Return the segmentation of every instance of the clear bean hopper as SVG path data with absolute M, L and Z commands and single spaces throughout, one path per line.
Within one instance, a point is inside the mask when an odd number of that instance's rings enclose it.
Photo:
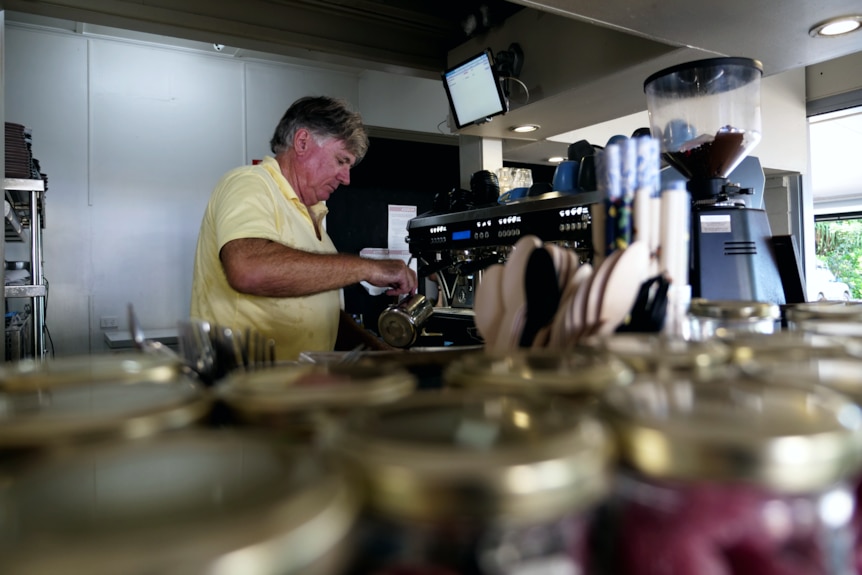
M 660 140 L 663 159 L 687 180 L 686 186 L 692 197 L 690 277 L 692 296 L 716 300 L 745 300 L 783 304 L 805 300 L 793 236 L 772 236 L 766 210 L 750 207 L 745 200 L 755 188 L 744 181 L 731 181 L 737 168 L 761 140 L 761 80 L 763 72 L 760 62 L 748 58 L 724 57 L 689 62 L 671 67 L 651 75 L 644 84 L 652 136 Z M 763 172 L 757 161 L 756 176 L 763 184 Z

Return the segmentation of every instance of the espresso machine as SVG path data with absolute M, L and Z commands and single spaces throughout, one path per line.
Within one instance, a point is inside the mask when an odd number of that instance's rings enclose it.
M 684 179 L 691 198 L 689 278 L 693 296 L 715 300 L 740 300 L 769 302 L 781 305 L 804 300 L 794 240 L 790 236 L 772 237 L 766 211 L 759 206 L 757 192 L 762 193 L 764 176 L 759 161 L 747 157 L 761 139 L 761 111 L 760 88 L 763 67 L 757 60 L 728 57 L 706 59 L 673 66 L 651 75 L 644 83 L 652 136 L 660 140 L 663 160 Z
M 408 221 L 407 239 L 411 255 L 417 260 L 420 286 L 425 278 L 433 278 L 439 292 L 436 306 L 426 325 L 425 332 L 442 334 L 442 339 L 456 345 L 479 344 L 483 341 L 476 331 L 473 312 L 473 297 L 484 270 L 491 265 L 506 262 L 514 244 L 524 235 L 535 235 L 547 243 L 553 242 L 575 251 L 583 262 L 592 259 L 592 236 L 590 205 L 601 200 L 597 191 L 574 194 L 551 192 L 525 198 L 501 205 L 497 204 L 449 213 L 428 212 Z

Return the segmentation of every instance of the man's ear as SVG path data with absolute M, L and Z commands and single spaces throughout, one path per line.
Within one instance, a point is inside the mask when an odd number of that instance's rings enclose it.
M 310 142 L 311 135 L 309 131 L 304 128 L 299 128 L 295 134 L 294 139 L 293 146 L 295 151 L 300 154 L 304 154 L 308 150 Z

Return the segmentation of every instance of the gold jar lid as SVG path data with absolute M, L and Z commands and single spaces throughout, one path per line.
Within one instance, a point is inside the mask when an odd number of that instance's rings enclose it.
M 786 309 L 785 314 L 788 324 L 792 329 L 845 337 L 862 337 L 862 304 L 851 302 L 811 302 L 790 306 Z
M 325 569 L 320 565 L 332 559 L 355 520 L 359 507 L 357 495 L 340 469 L 304 450 L 290 449 L 259 437 L 228 430 L 198 430 L 165 434 L 134 441 L 92 444 L 83 449 L 58 452 L 16 472 L 0 488 L 0 573 L 86 573 L 90 575 L 112 575 L 118 573 L 152 573 L 167 574 L 207 573 L 230 575 L 238 573 L 275 574 L 322 573 L 340 575 L 344 567 L 334 564 Z
M 475 520 L 522 524 L 558 517 L 596 503 L 608 490 L 613 446 L 606 426 L 585 410 L 573 409 L 570 403 L 547 396 L 510 395 L 449 390 L 423 390 L 401 401 L 351 414 L 335 447 L 353 464 L 366 487 L 371 510 L 401 521 Z
M 859 321 L 862 317 L 862 304 L 851 302 L 816 302 L 802 303 L 788 306 L 785 313 L 788 321 L 796 322 L 817 320 L 828 321 Z
M 465 355 L 454 361 L 444 370 L 443 379 L 447 386 L 475 389 L 485 389 L 503 392 L 542 392 L 565 395 L 590 395 L 600 393 L 611 386 L 629 383 L 633 378 L 633 372 L 628 366 L 617 358 L 599 353 L 591 349 L 576 349 L 565 352 L 556 352 L 548 350 L 526 350 L 513 352 L 504 357 L 497 357 L 486 354 Z
M 780 308 L 777 304 L 765 302 L 751 301 L 721 300 L 712 300 L 701 298 L 693 298 L 690 303 L 689 312 L 693 316 L 723 320 L 753 320 L 776 319 L 780 318 Z
M 729 363 L 731 356 L 731 349 L 719 340 L 696 341 L 665 337 L 659 334 L 621 333 L 609 337 L 591 341 L 588 344 L 625 362 L 638 374 L 654 374 L 667 371 L 676 372 L 697 372 L 710 373 L 718 371 Z
M 751 363 L 766 362 L 772 365 L 784 362 L 790 362 L 825 357 L 847 357 L 862 354 L 862 344 L 849 340 L 827 335 L 800 331 L 782 331 L 775 333 L 735 333 L 722 340 L 732 351 L 732 361 L 738 365 L 746 365 Z
M 40 361 L 26 359 L 0 367 L 0 390 L 12 391 L 17 390 L 54 388 L 61 386 L 100 382 L 129 383 L 139 381 L 162 382 L 171 381 L 184 375 L 183 364 L 178 359 L 163 355 L 126 352 L 113 354 L 77 356 Z
M 822 385 L 835 390 L 847 396 L 858 404 L 862 405 L 862 358 L 846 356 L 809 356 L 798 355 L 791 357 L 779 357 L 758 358 L 744 367 L 746 373 L 758 379 L 772 384 L 815 385 Z
M 316 409 L 347 409 L 390 402 L 412 393 L 417 387 L 416 377 L 406 370 L 390 362 L 361 361 L 353 364 L 305 364 L 301 363 L 248 372 L 236 372 L 226 377 L 214 387 L 217 397 L 234 410 L 250 418 L 261 415 L 283 414 Z
M 845 396 L 823 386 L 770 385 L 747 380 L 731 380 L 706 382 L 641 380 L 625 387 L 612 389 L 604 396 L 608 420 L 617 432 L 621 461 L 644 475 L 662 479 L 753 482 L 780 492 L 802 492 L 815 491 L 858 472 L 862 458 L 862 410 Z
M 187 426 L 203 419 L 211 410 L 212 398 L 196 381 L 189 378 L 181 378 L 171 381 L 120 381 L 83 384 L 18 388 L 14 390 L 0 390 L 0 448 L 26 448 L 43 447 L 53 444 L 113 435 L 128 437 L 139 437 L 165 430 Z

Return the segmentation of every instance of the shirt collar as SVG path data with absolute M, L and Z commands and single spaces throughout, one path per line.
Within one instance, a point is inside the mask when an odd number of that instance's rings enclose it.
M 261 162 L 260 165 L 269 172 L 277 183 L 283 195 L 288 199 L 294 202 L 299 206 L 306 207 L 302 202 L 288 181 L 284 176 L 278 163 L 272 156 L 265 156 Z M 329 213 L 325 202 L 321 201 L 307 208 L 307 212 L 316 224 L 320 225 L 325 216 Z

